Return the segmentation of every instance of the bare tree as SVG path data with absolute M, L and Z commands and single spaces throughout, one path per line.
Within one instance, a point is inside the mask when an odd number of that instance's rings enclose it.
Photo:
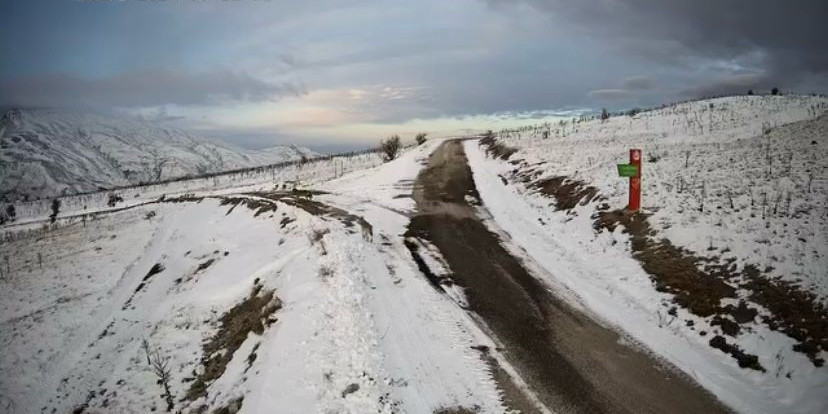
M 383 155 L 384 161 L 387 162 L 394 160 L 398 156 L 401 145 L 401 141 L 399 135 L 395 134 L 384 140 L 380 141 L 380 148 Z

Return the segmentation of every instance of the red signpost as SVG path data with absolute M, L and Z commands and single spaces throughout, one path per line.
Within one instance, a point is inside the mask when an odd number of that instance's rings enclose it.
M 629 177 L 629 200 L 627 208 L 629 212 L 635 212 L 640 209 L 641 193 L 642 150 L 638 149 L 630 149 L 630 160 L 629 164 L 619 164 L 617 165 L 619 177 Z
M 640 209 L 641 193 L 642 153 L 641 149 L 630 149 L 630 164 L 636 166 L 636 171 L 635 175 L 630 177 L 629 184 L 629 196 L 628 211 L 635 212 Z

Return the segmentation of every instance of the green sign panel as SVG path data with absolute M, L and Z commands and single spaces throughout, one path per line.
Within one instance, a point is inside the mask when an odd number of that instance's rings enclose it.
M 633 177 L 637 175 L 638 171 L 638 166 L 631 164 L 617 164 L 618 172 L 619 176 L 624 177 Z

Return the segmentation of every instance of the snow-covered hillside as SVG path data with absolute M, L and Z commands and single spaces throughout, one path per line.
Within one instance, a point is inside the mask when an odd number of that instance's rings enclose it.
M 828 109 L 828 98 L 816 96 L 738 96 L 691 102 L 629 116 L 612 117 L 605 121 L 597 120 L 533 126 L 518 130 L 501 132 L 498 141 L 518 151 L 508 159 L 514 164 L 520 160 L 522 180 L 542 182 L 546 178 L 563 176 L 594 186 L 612 209 L 626 206 L 629 181 L 618 176 L 616 165 L 629 162 L 629 148 L 643 149 L 642 203 L 654 229 L 675 243 L 703 256 L 733 257 L 740 266 L 750 262 L 763 268 L 771 267 L 773 275 L 803 284 L 824 298 L 828 298 L 828 143 L 828 117 L 822 116 Z
M 0 397 L 0 411 L 14 414 L 52 412 L 386 413 L 451 414 L 521 412 L 715 412 L 687 408 L 723 403 L 738 413 L 821 414 L 828 410 L 826 279 L 828 219 L 828 98 L 802 96 L 725 98 L 685 103 L 635 115 L 505 130 L 492 139 L 439 142 L 405 148 L 400 158 L 383 164 L 378 154 L 368 153 L 60 198 L 54 211 L 52 199 L 13 204 L 15 219 L 0 225 Z M 629 148 L 644 149 L 644 209 L 641 215 L 625 214 L 627 181 L 617 176 L 616 163 L 626 163 Z M 591 411 L 578 403 L 595 398 L 600 409 Z M 491 280 L 504 283 L 468 284 L 468 280 Z
M 629 116 L 536 125 L 499 132 L 489 146 L 467 141 L 466 146 L 481 196 L 494 221 L 510 235 L 511 243 L 542 264 L 552 276 L 547 282 L 571 293 L 589 309 L 676 364 L 741 412 L 823 412 L 826 408 L 828 325 L 828 146 L 828 98 L 816 96 L 740 96 L 684 103 Z M 628 180 L 619 176 L 615 165 L 629 162 L 629 148 L 642 148 L 642 216 L 620 213 L 627 204 Z
M 281 146 L 257 151 L 237 149 L 214 143 L 184 131 L 140 120 L 58 110 L 40 109 L 8 110 L 0 120 L 0 200 L 43 198 L 179 177 L 270 164 L 319 155 L 310 150 L 295 146 Z
M 249 412 L 430 413 L 461 406 L 493 414 L 504 410 L 488 366 L 473 346 L 495 347 L 463 311 L 438 293 L 417 270 L 401 237 L 414 202 L 405 195 L 434 144 L 411 150 L 403 159 L 333 181 L 323 188 L 341 190 L 341 194 L 272 193 L 270 184 L 221 194 L 206 192 L 177 199 L 169 199 L 75 221 L 49 232 L 48 238 L 26 237 L 4 244 L 1 283 L 7 293 L 0 295 L 0 370 L 0 410 L 7 413 L 74 412 L 146 413 L 168 411 L 165 390 L 152 363 L 158 358 L 167 365 L 174 412 Z M 364 218 L 326 207 L 328 203 L 348 204 Z

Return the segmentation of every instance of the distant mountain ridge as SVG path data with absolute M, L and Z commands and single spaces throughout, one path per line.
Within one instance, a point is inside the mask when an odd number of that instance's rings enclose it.
M 135 119 L 51 109 L 12 109 L 6 111 L 0 119 L 0 200 L 42 198 L 186 176 L 264 165 L 320 155 L 312 150 L 294 145 L 285 145 L 259 150 L 247 150 L 216 143 L 183 130 Z

